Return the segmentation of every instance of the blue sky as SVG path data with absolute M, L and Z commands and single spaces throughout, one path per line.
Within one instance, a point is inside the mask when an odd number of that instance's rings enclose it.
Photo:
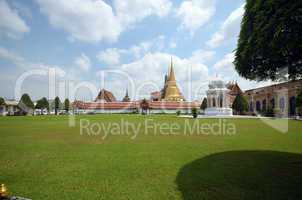
M 198 100 L 204 96 L 208 81 L 217 74 L 226 81 L 237 80 L 244 90 L 265 84 L 248 81 L 239 77 L 235 71 L 232 63 L 243 12 L 244 0 L 198 0 L 188 1 L 156 0 L 149 1 L 141 0 L 52 0 L 0 0 L 0 66 L 1 70 L 0 81 L 0 96 L 8 98 L 18 98 L 15 94 L 16 82 L 24 73 L 34 69 L 47 70 L 51 68 L 57 69 L 58 77 L 56 81 L 55 94 L 49 95 L 49 83 L 45 75 L 35 75 L 26 79 L 21 88 L 22 93 L 27 91 L 35 100 L 44 96 L 51 97 L 58 94 L 62 99 L 70 95 L 66 86 L 60 86 L 63 82 L 70 81 L 79 87 L 73 98 L 89 101 L 93 99 L 101 86 L 113 92 L 118 99 L 123 98 L 126 88 L 130 88 L 130 94 L 136 99 L 148 96 L 150 92 L 162 87 L 163 75 L 167 72 L 171 56 L 173 58 L 178 84 L 187 99 Z M 126 74 L 128 78 L 115 72 L 110 74 L 106 70 L 118 71 Z M 102 83 L 100 75 L 105 69 L 105 79 Z M 80 87 L 80 83 L 87 86 Z

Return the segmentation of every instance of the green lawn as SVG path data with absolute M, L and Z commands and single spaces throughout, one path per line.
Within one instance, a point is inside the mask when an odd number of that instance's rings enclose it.
M 68 116 L 4 117 L 0 117 L 0 183 L 5 183 L 12 194 L 33 199 L 47 200 L 92 199 L 110 199 L 114 200 L 125 199 L 149 200 L 168 199 L 252 199 L 302 199 L 302 122 L 296 121 L 289 121 L 289 130 L 287 134 L 281 133 L 267 125 L 260 120 L 252 119 L 230 119 L 225 122 L 235 124 L 236 130 L 236 135 L 212 135 L 200 134 L 184 135 L 186 125 L 185 120 L 171 115 L 146 116 L 132 115 L 93 115 L 89 116 L 76 116 L 76 127 L 68 127 Z M 128 134 L 118 135 L 109 135 L 104 141 L 101 135 L 92 136 L 80 135 L 79 122 L 80 118 L 90 119 L 90 123 L 96 122 L 108 125 L 111 122 L 118 122 L 122 119 L 137 124 L 142 124 L 147 119 L 157 123 L 172 123 L 180 125 L 180 129 L 171 134 L 155 134 L 151 131 L 146 134 L 142 129 L 134 140 Z M 198 124 L 217 123 L 217 119 L 199 119 Z M 195 119 L 189 119 L 189 123 L 194 123 Z

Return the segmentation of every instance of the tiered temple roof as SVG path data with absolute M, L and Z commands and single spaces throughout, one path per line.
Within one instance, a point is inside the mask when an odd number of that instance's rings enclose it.
M 116 98 L 114 96 L 111 92 L 104 89 L 102 89 L 99 93 L 95 100 L 95 102 L 116 102 Z
M 237 82 L 235 83 L 231 83 L 227 85 L 229 86 L 227 86 L 230 91 L 229 93 L 230 95 L 234 95 L 243 94 L 243 92 L 239 86 Z

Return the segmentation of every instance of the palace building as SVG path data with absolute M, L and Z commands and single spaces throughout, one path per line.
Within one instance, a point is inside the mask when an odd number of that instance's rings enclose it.
M 274 110 L 278 110 L 279 114 L 285 117 L 288 116 L 296 116 L 296 99 L 298 95 L 302 90 L 302 80 L 294 80 L 292 81 L 286 82 L 272 85 L 264 87 L 248 90 L 244 92 L 244 95 L 248 101 L 249 105 L 249 112 L 255 112 L 259 113 L 269 109 Z

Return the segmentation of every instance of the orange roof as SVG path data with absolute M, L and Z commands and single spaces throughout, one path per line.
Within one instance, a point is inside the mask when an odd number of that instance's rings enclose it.
M 73 106 L 79 109 L 131 109 L 140 108 L 141 106 L 139 101 L 129 102 L 88 102 L 74 101 Z M 149 109 L 186 109 L 197 108 L 200 106 L 198 102 L 177 102 L 157 101 L 158 102 L 149 101 L 148 104 Z
M 229 94 L 234 95 L 242 94 L 243 93 L 241 89 L 237 83 L 237 81 L 235 84 L 231 84 L 228 89 L 230 89 L 230 90 Z
M 73 103 L 74 106 L 79 109 L 132 109 L 140 107 L 138 102 L 85 102 L 77 101 Z
M 178 102 L 160 101 L 152 101 L 154 102 L 149 102 L 149 108 L 152 109 L 185 109 L 198 108 L 200 106 L 198 102 Z
M 95 101 L 98 101 L 102 100 L 106 102 L 115 102 L 116 100 L 116 99 L 112 93 L 111 92 L 104 89 L 102 89 L 99 93 Z

